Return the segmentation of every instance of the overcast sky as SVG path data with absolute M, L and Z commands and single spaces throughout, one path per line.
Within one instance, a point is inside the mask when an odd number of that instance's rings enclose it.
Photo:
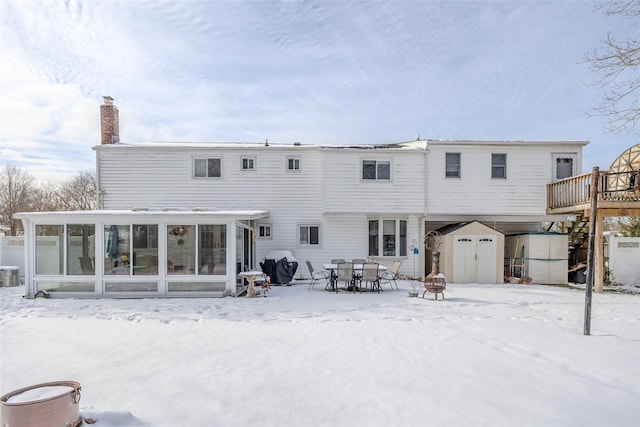
M 597 78 L 583 61 L 586 53 L 599 49 L 608 32 L 620 38 L 639 33 L 628 19 L 604 16 L 590 1 L 523 2 L 519 1 L 430 2 L 426 1 L 288 1 L 284 2 L 160 1 L 1 1 L 0 6 L 0 163 L 12 162 L 42 180 L 58 180 L 95 167 L 95 152 L 90 148 L 100 143 L 99 107 L 105 94 L 114 97 L 120 113 L 120 138 L 122 142 L 163 141 L 269 142 L 329 144 L 393 143 L 421 138 L 480 140 L 590 140 L 584 151 L 583 173 L 596 166 L 607 170 L 616 157 L 638 141 L 638 135 L 604 134 L 601 118 L 586 116 L 602 99 L 602 91 L 587 85 Z

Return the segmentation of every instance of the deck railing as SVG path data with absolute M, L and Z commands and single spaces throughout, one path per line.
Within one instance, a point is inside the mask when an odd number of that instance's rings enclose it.
M 564 179 L 547 185 L 547 209 L 555 209 L 581 205 L 590 203 L 591 199 L 591 188 L 593 177 L 592 173 L 581 175 Z M 598 201 L 609 201 L 618 202 L 640 201 L 640 171 L 631 170 L 633 171 L 619 172 L 599 171 L 598 194 Z

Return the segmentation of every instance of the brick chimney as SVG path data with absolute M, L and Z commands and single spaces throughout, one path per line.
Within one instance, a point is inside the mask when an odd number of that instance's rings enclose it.
M 109 96 L 103 96 L 104 104 L 100 106 L 101 120 L 101 144 L 104 145 L 119 142 L 119 117 L 118 108 L 113 103 L 113 98 Z

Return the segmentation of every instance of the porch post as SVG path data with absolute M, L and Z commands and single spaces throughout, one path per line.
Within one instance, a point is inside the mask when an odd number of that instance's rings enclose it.
M 594 291 L 602 294 L 604 285 L 604 245 L 603 226 L 604 218 L 602 212 L 596 212 L 596 218 L 594 240 Z
M 592 295 L 594 281 L 594 277 L 598 263 L 595 253 L 595 238 L 598 220 L 597 217 L 597 205 L 598 191 L 599 171 L 599 167 L 594 167 L 592 172 L 590 193 L 591 197 L 591 209 L 590 214 L 588 247 L 587 260 L 587 274 L 585 286 L 585 305 L 584 328 L 584 335 L 590 335 L 591 317 Z

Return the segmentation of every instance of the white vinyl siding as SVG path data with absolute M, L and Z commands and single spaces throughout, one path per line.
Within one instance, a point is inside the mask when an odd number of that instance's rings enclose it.
M 350 213 L 374 214 L 383 213 L 394 214 L 423 213 L 425 208 L 424 190 L 425 168 L 423 151 L 403 150 L 397 150 L 392 153 L 382 150 L 377 159 L 372 155 L 363 156 L 362 150 L 341 149 L 323 152 L 324 169 L 322 177 L 323 185 L 323 210 L 325 214 L 337 213 L 341 214 Z M 364 160 L 375 160 L 379 162 L 389 162 L 392 180 L 362 180 L 362 166 Z
M 443 142 L 429 142 L 428 150 L 409 148 L 369 148 L 302 146 L 242 146 L 206 144 L 169 145 L 165 144 L 96 146 L 101 208 L 110 210 L 131 208 L 191 210 L 196 209 L 211 210 L 264 209 L 269 211 L 270 238 L 256 236 L 256 259 L 260 260 L 271 250 L 292 249 L 298 260 L 310 259 L 314 265 L 321 265 L 332 258 L 363 258 L 368 254 L 368 220 L 407 220 L 406 247 L 422 240 L 425 215 L 433 221 L 466 215 L 545 215 L 546 184 L 552 181 L 553 154 L 568 158 L 575 149 L 574 169 L 580 170 L 580 145 L 511 143 L 507 144 Z M 193 163 L 194 159 L 220 159 L 221 179 L 193 179 Z M 392 179 L 370 181 L 362 179 L 362 160 L 388 161 Z M 509 160 L 509 180 L 491 179 L 488 169 L 492 153 L 506 153 Z M 464 174 L 458 179 L 445 179 L 446 152 L 460 153 L 466 160 Z M 300 245 L 299 225 L 319 225 L 319 244 Z M 249 173 L 241 169 L 241 159 L 255 157 L 255 170 Z M 289 159 L 299 159 L 298 167 L 305 166 L 291 174 L 288 169 Z M 412 273 L 412 262 L 404 262 L 402 268 L 406 273 Z M 400 253 L 398 257 L 411 261 L 412 256 Z M 393 257 L 387 256 L 380 259 L 384 264 Z M 304 269 L 299 269 L 300 275 L 305 276 Z
M 560 148 L 563 144 L 522 142 L 514 143 L 471 143 L 437 142 L 430 145 L 426 168 L 427 195 L 426 208 L 427 214 L 440 216 L 453 215 L 481 215 L 485 216 L 492 215 L 546 215 L 546 185 L 552 181 L 551 173 L 555 167 L 555 161 L 550 153 Z M 459 152 L 464 160 L 464 171 L 459 179 L 447 179 L 445 169 L 447 153 Z M 508 179 L 493 179 L 489 171 L 492 153 L 504 153 L 508 162 Z M 577 159 L 574 167 L 580 167 Z

